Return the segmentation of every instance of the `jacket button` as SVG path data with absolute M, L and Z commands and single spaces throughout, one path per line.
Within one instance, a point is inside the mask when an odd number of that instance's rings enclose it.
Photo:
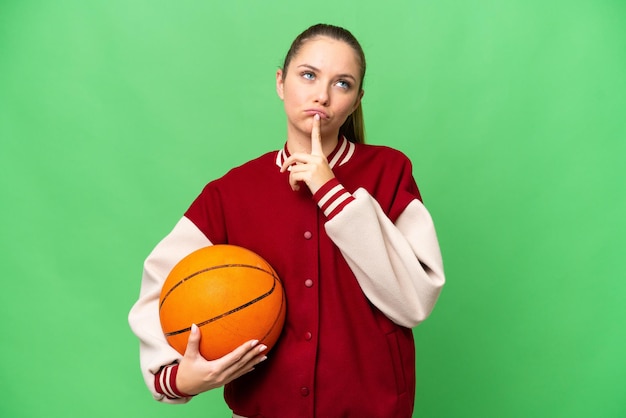
M 309 395 L 309 389 L 306 387 L 302 387 L 300 390 L 301 395 L 305 397 Z
M 305 340 L 310 341 L 312 338 L 312 333 L 310 332 L 306 332 L 304 335 Z
M 307 239 L 307 240 L 312 238 L 312 233 L 310 231 L 306 231 L 304 234 L 304 238 Z
M 306 279 L 304 283 L 306 287 L 310 288 L 311 287 L 313 286 L 313 280 L 309 279 Z

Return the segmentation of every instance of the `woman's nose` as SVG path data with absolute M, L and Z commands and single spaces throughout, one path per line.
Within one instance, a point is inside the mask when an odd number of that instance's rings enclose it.
M 327 106 L 329 103 L 330 99 L 330 95 L 328 90 L 328 86 L 320 85 L 316 93 L 316 101 L 322 105 Z

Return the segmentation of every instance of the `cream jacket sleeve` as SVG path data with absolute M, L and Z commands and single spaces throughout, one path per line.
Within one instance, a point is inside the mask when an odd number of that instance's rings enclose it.
M 154 385 L 154 375 L 164 366 L 171 364 L 180 360 L 182 356 L 167 343 L 160 324 L 158 308 L 160 294 L 162 286 L 172 268 L 183 258 L 191 252 L 211 244 L 204 234 L 189 220 L 183 217 L 174 228 L 154 249 L 145 261 L 139 298 L 130 311 L 129 316 L 129 323 L 132 330 L 140 340 L 140 366 L 146 384 L 156 400 L 171 403 L 185 403 L 191 398 L 170 399 L 156 392 Z
M 325 227 L 329 236 L 341 251 L 355 275 L 364 293 L 372 303 L 394 322 L 402 326 L 412 328 L 427 318 L 433 309 L 445 280 L 440 248 L 431 216 L 423 204 L 417 199 L 412 201 L 394 223 L 387 217 L 376 200 L 365 189 L 357 189 L 353 195 L 354 199 L 337 214 L 326 222 Z

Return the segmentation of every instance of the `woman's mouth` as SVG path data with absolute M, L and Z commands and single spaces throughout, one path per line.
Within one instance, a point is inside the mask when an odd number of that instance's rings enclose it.
M 327 113 L 321 110 L 315 109 L 308 109 L 304 111 L 304 113 L 310 116 L 313 116 L 317 114 L 320 116 L 320 119 L 329 119 L 329 117 Z

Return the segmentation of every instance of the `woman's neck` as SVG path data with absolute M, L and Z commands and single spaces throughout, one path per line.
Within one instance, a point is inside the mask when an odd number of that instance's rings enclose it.
M 289 132 L 287 134 L 287 149 L 289 154 L 300 153 L 311 153 L 311 138 L 310 134 Z M 338 141 L 338 132 L 335 133 L 322 135 L 322 148 L 325 156 L 328 156 L 336 148 Z

